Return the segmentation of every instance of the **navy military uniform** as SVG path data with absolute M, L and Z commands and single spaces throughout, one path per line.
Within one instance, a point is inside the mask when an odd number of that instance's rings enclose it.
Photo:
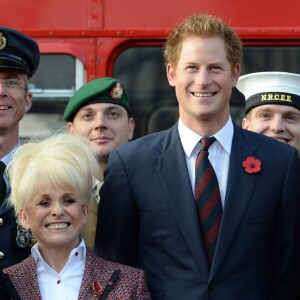
M 6 207 L 8 206 L 7 199 L 10 193 L 9 189 L 6 198 L 0 207 L 0 265 L 0 269 L 13 265 L 21 261 L 30 255 L 30 249 L 28 245 L 23 248 L 17 245 L 16 239 L 17 237 L 17 224 L 14 210 L 12 206 Z
M 16 69 L 25 72 L 29 78 L 34 74 L 38 67 L 40 59 L 40 53 L 38 44 L 33 39 L 22 33 L 13 29 L 4 27 L 0 27 L 0 73 L 2 69 Z M 26 258 L 30 253 L 29 245 L 25 245 L 28 241 L 26 236 L 22 230 L 18 230 L 18 226 L 13 207 L 7 203 L 10 193 L 9 182 L 6 185 L 6 197 L 0 201 L 0 269 L 16 264 Z M 4 157 L 11 156 L 7 152 Z M 9 158 L 8 161 L 4 161 L 5 163 L 9 163 Z M 1 156 L 0 160 L 4 160 Z

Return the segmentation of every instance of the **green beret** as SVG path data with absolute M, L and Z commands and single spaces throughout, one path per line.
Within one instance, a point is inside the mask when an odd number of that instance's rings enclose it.
M 102 78 L 91 81 L 82 86 L 81 88 L 76 91 L 69 101 L 64 112 L 63 119 L 66 121 L 73 121 L 74 117 L 80 108 L 89 104 L 94 103 L 110 103 L 119 105 L 123 106 L 129 113 L 129 103 L 126 91 L 123 84 L 118 80 L 113 78 L 105 77 L 107 78 Z

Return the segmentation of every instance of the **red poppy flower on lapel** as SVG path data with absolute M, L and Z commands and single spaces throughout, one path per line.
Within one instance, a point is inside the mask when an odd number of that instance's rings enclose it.
M 245 169 L 246 172 L 249 173 L 258 173 L 261 169 L 261 161 L 258 159 L 253 158 L 255 157 L 247 157 L 247 158 L 242 164 Z
M 100 296 L 103 292 L 103 288 L 102 288 L 101 284 L 100 284 L 96 281 L 94 281 L 93 284 L 93 291 L 94 291 L 96 295 Z

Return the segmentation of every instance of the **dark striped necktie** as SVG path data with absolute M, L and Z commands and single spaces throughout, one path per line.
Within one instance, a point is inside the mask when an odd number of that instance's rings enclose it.
M 214 143 L 215 139 L 213 136 L 208 138 L 202 138 L 200 141 L 202 148 L 198 155 L 196 160 L 195 183 L 195 198 L 203 236 L 204 244 L 205 245 L 209 268 L 211 267 L 214 255 L 217 240 L 222 216 L 222 207 L 219 187 L 217 178 L 214 170 L 208 158 L 208 148 Z
M 1 160 L 0 163 L 0 207 L 5 198 L 6 194 L 6 185 L 5 181 L 3 177 L 4 169 L 5 171 L 6 166 Z

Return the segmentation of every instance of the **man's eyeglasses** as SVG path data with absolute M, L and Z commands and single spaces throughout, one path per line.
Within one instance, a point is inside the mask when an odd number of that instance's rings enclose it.
M 22 87 L 26 89 L 26 85 L 25 81 L 18 79 L 10 78 L 12 79 L 8 79 L 0 80 L 0 84 L 2 84 L 4 88 L 8 88 L 11 89 L 19 87 Z

